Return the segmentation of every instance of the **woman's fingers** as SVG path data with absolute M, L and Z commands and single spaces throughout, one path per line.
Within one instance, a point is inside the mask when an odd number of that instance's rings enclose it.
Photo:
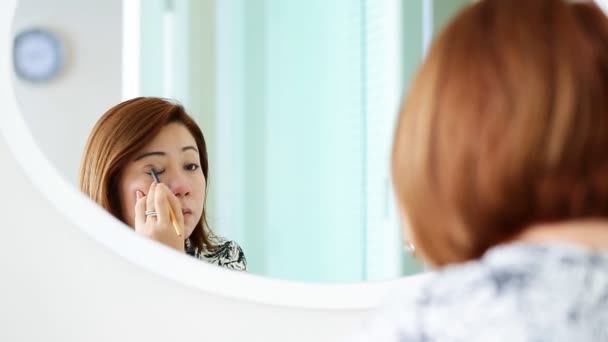
M 169 214 L 168 210 L 169 206 L 166 197 L 166 186 L 162 184 L 157 184 L 155 189 L 154 200 L 154 207 L 157 213 L 158 224 L 164 226 L 168 223 L 170 223 Z
M 145 224 L 146 218 L 145 214 L 146 206 L 146 198 L 141 191 L 137 190 L 136 193 L 135 216 L 135 228 L 140 227 L 141 227 Z
M 155 210 L 158 212 L 157 207 L 156 209 L 154 201 L 157 184 L 153 182 L 150 186 L 148 192 L 146 196 L 146 210 Z
M 175 195 L 169 192 L 167 195 L 167 198 L 170 206 L 173 211 L 178 227 L 180 234 L 184 235 L 184 219 L 182 211 L 181 204 L 178 199 Z
M 169 208 L 173 208 L 178 223 L 183 227 L 183 217 L 179 200 L 171 192 L 167 186 L 161 183 L 157 184 L 153 183 L 145 197 L 139 190 L 136 194 L 137 198 L 135 209 L 135 230 L 140 233 L 150 238 L 180 251 L 184 250 L 183 228 L 178 229 L 182 236 L 178 236 L 170 219 Z M 146 211 L 154 210 L 157 214 L 146 216 Z

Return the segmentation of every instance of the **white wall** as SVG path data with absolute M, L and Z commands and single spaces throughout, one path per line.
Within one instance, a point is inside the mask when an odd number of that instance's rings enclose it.
M 80 159 L 87 137 L 96 121 L 107 109 L 121 101 L 121 70 L 122 0 L 52 0 L 23 0 L 19 2 L 13 26 L 13 33 L 32 27 L 40 27 L 50 29 L 60 37 L 66 50 L 66 62 L 63 70 L 57 78 L 46 83 L 34 84 L 13 77 L 16 94 L 23 114 L 40 147 L 50 160 L 72 184 L 77 184 Z

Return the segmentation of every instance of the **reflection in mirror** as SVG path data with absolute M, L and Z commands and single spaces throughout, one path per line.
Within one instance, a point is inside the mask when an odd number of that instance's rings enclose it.
M 201 128 L 206 138 L 209 160 L 207 218 L 212 231 L 238 243 L 245 252 L 249 272 L 277 278 L 306 281 L 345 282 L 388 279 L 421 271 L 421 265 L 405 251 L 400 234 L 400 224 L 391 189 L 389 159 L 393 127 L 401 97 L 433 31 L 468 1 L 410 0 L 362 1 L 307 1 L 259 0 L 235 1 L 159 0 L 133 1 L 21 0 L 13 27 L 15 35 L 28 28 L 43 27 L 60 38 L 65 53 L 63 66 L 53 79 L 35 83 L 13 76 L 16 93 L 25 118 L 45 155 L 65 176 L 77 186 L 79 162 L 88 136 L 101 114 L 123 100 L 139 96 L 171 97 L 181 102 Z
M 180 104 L 156 97 L 137 97 L 125 101 L 111 108 L 97 122 L 87 142 L 83 155 L 80 170 L 80 189 L 104 209 L 142 235 L 174 249 L 215 265 L 234 270 L 246 270 L 246 260 L 241 248 L 234 242 L 218 236 L 209 229 L 206 216 L 205 203 L 209 172 L 208 154 L 204 137 L 199 127 Z

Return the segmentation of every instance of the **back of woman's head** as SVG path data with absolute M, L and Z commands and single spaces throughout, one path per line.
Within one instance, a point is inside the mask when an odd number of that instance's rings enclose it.
M 163 127 L 172 122 L 180 122 L 185 126 L 195 139 L 200 156 L 201 168 L 207 182 L 208 180 L 208 163 L 206 147 L 203 135 L 198 126 L 189 116 L 181 105 L 164 99 L 152 97 L 139 97 L 121 103 L 111 108 L 98 120 L 89 137 L 82 158 L 80 168 L 80 187 L 83 192 L 109 212 L 118 218 L 124 221 L 122 214 L 118 188 L 119 180 L 125 165 L 161 131 Z
M 510 239 L 532 224 L 587 218 L 608 218 L 608 69 L 608 23 L 602 11 L 592 3 L 570 3 L 559 0 L 486 0 L 469 5 L 438 35 L 404 102 L 396 132 L 393 153 L 393 176 L 399 202 L 409 221 L 412 236 L 418 251 L 432 263 L 439 265 L 478 258 L 490 247 Z

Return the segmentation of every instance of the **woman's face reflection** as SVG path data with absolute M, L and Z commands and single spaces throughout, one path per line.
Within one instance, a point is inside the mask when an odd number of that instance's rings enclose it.
M 162 129 L 156 137 L 138 153 L 135 154 L 135 158 L 127 164 L 121 175 L 119 182 L 121 205 L 124 220 L 129 226 L 134 227 L 135 215 L 136 192 L 141 191 L 145 196 L 153 180 L 150 174 L 152 167 L 157 171 L 160 181 L 166 185 L 175 195 L 179 199 L 184 215 L 184 229 L 185 237 L 189 237 L 200 220 L 202 215 L 205 198 L 205 177 L 200 166 L 199 154 L 196 143 L 193 137 L 184 125 L 180 123 L 170 123 Z

